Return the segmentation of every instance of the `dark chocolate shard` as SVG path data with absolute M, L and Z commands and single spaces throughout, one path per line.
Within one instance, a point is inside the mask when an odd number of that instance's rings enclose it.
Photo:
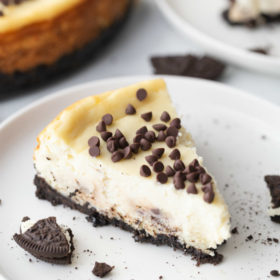
M 111 266 L 105 263 L 103 263 L 95 262 L 94 269 L 93 267 L 92 273 L 96 276 L 102 278 L 105 276 L 114 269 L 114 266 Z

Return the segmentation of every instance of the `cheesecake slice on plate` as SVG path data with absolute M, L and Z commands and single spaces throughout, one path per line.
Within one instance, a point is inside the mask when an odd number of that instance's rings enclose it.
M 231 24 L 236 25 L 242 24 L 251 26 L 255 26 L 261 24 L 272 22 L 280 21 L 280 0 L 230 0 L 230 6 L 228 10 L 224 14 L 226 18 Z
M 53 205 L 63 204 L 86 214 L 89 220 L 96 226 L 111 224 L 132 232 L 136 241 L 153 243 L 158 245 L 165 244 L 180 249 L 190 254 L 200 263 L 219 263 L 223 257 L 216 252 L 217 247 L 225 242 L 230 236 L 230 217 L 227 206 L 218 190 L 214 179 L 203 165 L 203 160 L 197 153 L 191 135 L 183 127 L 172 104 L 164 80 L 159 79 L 146 81 L 123 88 L 84 98 L 62 111 L 37 137 L 38 144 L 34 153 L 34 163 L 36 171 L 35 183 L 38 197 L 49 200 Z

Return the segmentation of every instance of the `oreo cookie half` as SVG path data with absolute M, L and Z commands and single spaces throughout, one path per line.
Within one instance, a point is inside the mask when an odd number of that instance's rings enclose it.
M 20 234 L 14 234 L 13 237 L 17 244 L 35 257 L 49 263 L 58 264 L 70 264 L 73 251 L 74 251 L 73 240 L 73 235 L 71 229 L 58 225 L 55 217 L 51 217 L 37 221 L 36 223 L 25 217 L 22 221 Z

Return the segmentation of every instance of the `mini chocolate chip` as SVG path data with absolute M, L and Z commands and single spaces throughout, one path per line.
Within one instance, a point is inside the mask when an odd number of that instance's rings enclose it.
M 138 143 L 132 143 L 134 144 L 130 144 L 131 149 L 133 153 L 137 154 L 140 147 L 140 144 Z
M 200 165 L 197 159 L 195 159 L 188 165 L 194 167 L 195 167 L 195 168 L 199 166 L 200 166 Z
M 113 121 L 113 116 L 110 114 L 105 114 L 102 118 L 102 119 L 105 123 L 107 125 L 111 125 Z
M 144 138 L 143 137 L 140 141 L 140 146 L 143 151 L 146 151 L 150 149 L 152 145 L 149 141 Z
M 3 17 L 4 16 L 4 12 L 2 11 L 0 11 L 0 17 Z
M 118 142 L 121 149 L 122 147 L 122 149 L 128 146 L 129 145 L 125 137 L 121 137 Z
M 152 154 L 158 158 L 158 159 L 161 158 L 164 153 L 165 149 L 163 148 L 156 148 L 158 149 L 154 149 L 152 152 Z
M 137 90 L 136 94 L 137 98 L 139 101 L 143 101 L 147 96 L 147 91 L 143 88 L 141 88 Z
M 153 155 L 148 155 L 150 156 L 146 156 L 145 159 L 149 164 L 149 165 L 153 166 L 153 164 L 159 159 L 157 157 Z
M 157 124 L 154 124 L 152 127 L 157 131 L 163 131 L 167 129 L 167 126 L 164 124 L 159 124 L 161 123 Z
M 136 143 L 140 143 L 140 141 L 143 137 L 143 135 L 139 134 L 138 134 L 133 138 L 133 142 Z
M 101 138 L 106 142 L 111 136 L 112 138 L 112 133 L 110 132 L 105 131 L 101 132 Z
M 170 128 L 167 128 L 166 134 L 168 135 L 166 136 L 172 136 L 177 137 L 178 133 L 178 129 L 176 127 L 172 126 L 168 127 Z
M 132 150 L 130 146 L 125 147 L 123 150 L 125 160 L 126 159 L 130 159 L 132 156 Z
M 212 183 L 207 183 L 209 184 L 203 185 L 201 189 L 202 189 L 202 191 L 206 193 L 207 192 L 213 192 L 213 188 Z
M 165 173 L 161 172 L 159 173 L 158 173 L 156 177 L 158 182 L 162 184 L 164 184 L 168 181 L 168 177 Z
M 117 162 L 121 160 L 122 158 L 123 160 L 124 155 L 122 151 L 118 150 L 120 151 L 116 151 L 112 154 L 111 159 L 113 162 Z
M 165 131 L 161 131 L 158 133 L 157 140 L 157 141 L 161 142 L 165 141 L 166 137 L 165 133 L 163 132 Z
M 169 122 L 171 118 L 170 117 L 169 113 L 166 111 L 164 111 L 161 115 L 160 120 L 164 122 Z
M 195 169 L 197 172 L 201 174 L 206 172 L 206 170 L 201 166 L 197 166 Z
M 165 141 L 168 147 L 171 148 L 175 147 L 176 145 L 176 138 L 173 136 L 169 136 L 167 137 L 166 137 Z
M 184 181 L 186 181 L 186 176 L 183 172 L 179 171 L 175 171 L 175 173 L 174 177 L 179 177 Z
M 92 146 L 91 148 L 90 146 L 89 153 L 92 157 L 98 157 L 100 154 L 100 148 L 97 146 Z
M 203 198 L 205 202 L 210 203 L 214 200 L 214 195 L 215 197 L 214 192 L 206 192 L 205 194 L 204 192 Z
M 196 168 L 194 166 L 190 165 L 189 165 L 185 168 L 184 172 L 185 174 L 189 174 L 196 171 Z
M 185 183 L 182 177 L 180 176 L 174 176 L 173 178 L 173 182 L 176 189 L 184 189 L 185 187 Z
M 175 171 L 174 170 L 171 166 L 167 166 L 165 170 L 166 175 L 169 177 L 171 177 L 175 175 Z
M 136 131 L 136 134 L 144 135 L 148 130 L 146 126 L 144 126 L 142 127 Z
M 96 127 L 96 130 L 101 133 L 101 132 L 106 131 L 106 125 L 104 121 L 100 121 Z
M 116 129 L 114 136 L 114 137 L 119 138 L 120 138 L 124 137 L 123 133 L 118 129 Z
M 157 161 L 153 163 L 153 170 L 157 173 L 162 172 L 164 170 L 164 166 L 162 162 L 158 161 Z
M 187 180 L 193 183 L 197 182 L 199 177 L 199 174 L 197 172 L 193 172 L 186 175 Z
M 128 115 L 134 115 L 136 112 L 136 110 L 133 105 L 129 104 L 128 104 L 126 108 L 125 113 Z
M 155 142 L 156 136 L 154 132 L 153 131 L 150 131 L 146 132 L 144 136 L 146 140 L 147 140 L 152 143 Z
M 151 121 L 152 117 L 152 112 L 149 112 L 141 114 L 141 118 L 145 120 L 147 122 Z
M 193 194 L 197 194 L 198 192 L 196 187 L 194 183 L 192 183 L 188 186 L 187 191 L 187 193 Z
M 172 150 L 173 151 L 169 154 L 169 158 L 173 160 L 175 160 L 180 159 L 181 155 L 179 150 L 177 149 L 176 149 Z
M 211 182 L 212 178 L 209 174 L 205 173 L 200 174 L 200 177 L 199 177 L 202 184 L 204 185 L 210 182 Z
M 140 175 L 144 177 L 149 177 L 151 175 L 151 171 L 149 167 L 146 165 L 142 165 L 140 169 Z
M 181 127 L 181 120 L 178 118 L 176 118 L 172 120 L 170 124 L 170 126 L 173 126 L 177 128 L 178 129 L 182 128 Z
M 118 147 L 117 142 L 116 140 L 112 138 L 112 139 L 107 141 L 107 150 L 111 153 L 115 152 L 116 151 Z
M 183 171 L 185 168 L 185 166 L 182 160 L 179 159 L 175 160 L 175 161 L 173 166 L 176 171 Z
M 100 141 L 98 137 L 97 136 L 93 136 L 88 140 L 88 144 L 91 148 L 91 146 L 98 146 L 99 148 L 100 145 Z

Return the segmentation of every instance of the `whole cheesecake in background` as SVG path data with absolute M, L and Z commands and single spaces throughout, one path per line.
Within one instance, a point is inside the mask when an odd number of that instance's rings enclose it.
M 238 25 L 242 24 L 250 26 L 254 26 L 271 22 L 280 21 L 280 0 L 230 0 L 230 6 L 228 10 L 224 14 L 224 15 L 228 22 L 234 25 Z
M 86 62 L 114 36 L 123 24 L 126 18 L 132 4 L 132 0 L 16 0 L 0 0 L 0 92 L 7 92 L 16 88 L 22 88 L 35 85 L 43 81 L 47 81 L 77 67 Z
M 34 164 L 36 171 L 35 184 L 37 188 L 36 194 L 39 198 L 48 200 L 54 205 L 63 204 L 88 215 L 88 219 L 96 226 L 111 224 L 133 232 L 136 241 L 153 243 L 159 245 L 165 244 L 180 249 L 190 254 L 200 263 L 219 263 L 223 257 L 216 252 L 217 247 L 225 242 L 230 236 L 230 218 L 227 207 L 217 188 L 215 180 L 204 167 L 202 158 L 198 156 L 191 135 L 183 128 L 171 101 L 164 81 L 159 79 L 139 83 L 128 87 L 88 97 L 79 101 L 62 111 L 39 135 L 37 139 L 38 144 L 34 152 Z M 186 103 L 186 113 L 189 108 Z

